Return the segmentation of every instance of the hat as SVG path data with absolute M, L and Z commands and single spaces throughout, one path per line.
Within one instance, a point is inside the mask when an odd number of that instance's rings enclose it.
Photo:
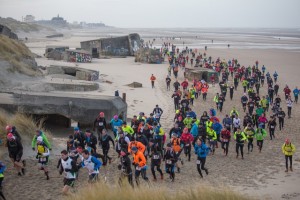
M 14 135 L 12 133 L 8 133 L 10 134 L 7 134 L 7 139 L 9 140 L 13 140 L 14 139 Z
M 100 117 L 104 117 L 104 112 L 100 112 L 99 115 Z
M 12 126 L 8 125 L 6 126 L 6 130 L 10 132 L 11 130 L 12 132 Z
M 116 121 L 118 119 L 118 115 L 114 115 L 113 119 L 114 118 Z
M 153 116 L 155 114 L 151 113 L 150 112 L 150 116 Z
M 79 128 L 78 127 L 74 127 L 74 131 L 79 131 Z
M 120 156 L 125 156 L 127 154 L 123 151 L 121 151 L 120 154 Z
M 137 147 L 135 147 L 135 146 L 131 148 L 131 151 L 136 152 L 138 150 Z
M 289 138 L 286 138 L 285 141 L 286 144 L 289 144 L 290 142 Z
M 37 138 L 37 142 L 43 142 L 43 140 L 42 136 L 38 136 Z

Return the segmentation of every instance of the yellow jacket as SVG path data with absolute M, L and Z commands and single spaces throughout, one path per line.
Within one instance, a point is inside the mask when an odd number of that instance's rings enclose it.
M 292 156 L 296 150 L 295 146 L 292 144 L 291 143 L 288 145 L 284 143 L 282 146 L 282 150 L 283 154 L 288 156 Z

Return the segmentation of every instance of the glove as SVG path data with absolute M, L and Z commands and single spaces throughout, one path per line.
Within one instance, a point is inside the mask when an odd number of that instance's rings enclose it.
M 72 169 L 66 169 L 63 171 L 68 172 L 72 171 L 70 170 Z
M 38 159 L 38 155 L 36 155 L 36 159 Z
M 35 151 L 35 149 L 36 148 L 32 147 L 32 150 Z

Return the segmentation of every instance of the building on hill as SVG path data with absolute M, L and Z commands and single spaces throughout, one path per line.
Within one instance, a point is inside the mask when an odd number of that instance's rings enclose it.
M 24 22 L 29 23 L 35 22 L 35 17 L 32 15 L 26 15 L 23 20 Z
M 34 22 L 41 25 L 49 26 L 60 27 L 67 27 L 68 23 L 63 17 L 60 17 L 59 15 L 56 17 L 54 17 L 50 20 L 39 20 Z

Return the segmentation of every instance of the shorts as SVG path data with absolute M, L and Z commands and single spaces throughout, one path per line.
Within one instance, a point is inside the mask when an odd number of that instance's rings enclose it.
M 9 157 L 15 161 L 16 162 L 20 162 L 22 157 L 23 153 L 13 154 L 14 153 L 9 153 Z
M 43 166 L 44 166 L 48 165 L 49 157 L 41 157 L 39 158 L 38 159 L 38 163 Z
M 89 183 L 93 183 L 98 182 L 98 174 L 96 173 L 94 174 L 90 174 L 89 177 L 88 183 L 89 181 Z
M 75 179 L 70 179 L 64 178 L 63 182 L 65 187 L 66 185 L 70 187 L 73 187 L 75 182 Z

